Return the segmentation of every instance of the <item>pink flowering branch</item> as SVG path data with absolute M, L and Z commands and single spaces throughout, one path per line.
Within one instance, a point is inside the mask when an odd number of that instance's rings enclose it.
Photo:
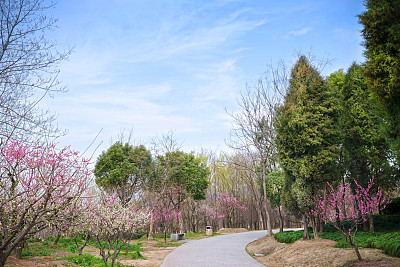
M 58 150 L 55 145 L 37 142 L 33 144 L 9 140 L 5 143 L 0 143 L 0 267 L 4 263 L 11 252 L 17 245 L 36 233 L 50 226 L 55 219 L 62 215 L 67 215 L 71 207 L 78 205 L 81 197 L 88 187 L 91 177 L 90 162 L 80 157 L 78 153 L 71 151 L 68 147 Z
M 133 235 L 137 230 L 145 228 L 149 221 L 150 215 L 150 211 L 138 209 L 131 203 L 123 204 L 116 194 L 110 195 L 104 195 L 101 197 L 90 198 L 86 200 L 86 211 L 82 217 L 82 230 L 88 231 L 90 235 L 94 237 L 99 247 L 100 254 L 106 267 L 108 265 L 108 261 L 111 256 L 111 265 L 114 266 L 116 260 L 121 250 L 127 246 Z
M 225 219 L 225 221 L 229 224 L 227 225 L 232 225 L 233 217 L 238 214 L 248 209 L 245 206 L 240 204 L 236 197 L 231 197 L 227 192 L 225 193 L 219 193 L 217 198 L 218 200 L 216 208 L 215 217 L 217 219 Z
M 317 196 L 317 200 L 314 207 L 310 213 L 316 216 L 320 215 L 323 220 L 329 222 L 345 236 L 346 241 L 355 249 L 358 258 L 361 262 L 362 259 L 357 246 L 355 239 L 358 228 L 358 224 L 364 223 L 370 215 L 377 213 L 385 208 L 385 205 L 391 201 L 382 192 L 380 187 L 375 194 L 371 192 L 373 184 L 374 177 L 371 178 L 366 188 L 359 185 L 354 179 L 356 187 L 353 193 L 348 182 L 346 183 L 340 183 L 336 189 L 328 182 L 328 189 L 323 191 L 321 195 Z M 350 227 L 346 228 L 345 222 L 350 223 Z

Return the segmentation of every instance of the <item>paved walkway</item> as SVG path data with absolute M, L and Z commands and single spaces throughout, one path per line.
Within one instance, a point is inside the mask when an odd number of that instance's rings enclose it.
M 175 249 L 166 257 L 160 267 L 190 267 L 233 266 L 259 267 L 264 266 L 251 257 L 246 251 L 245 248 L 247 244 L 267 234 L 266 230 L 262 231 L 252 231 L 246 232 L 212 237 L 199 240 L 192 240 Z M 274 229 L 274 233 L 278 231 Z

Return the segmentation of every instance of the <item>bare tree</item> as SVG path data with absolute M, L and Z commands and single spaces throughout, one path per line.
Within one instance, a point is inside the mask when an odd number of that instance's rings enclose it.
M 233 120 L 235 125 L 227 144 L 232 148 L 246 154 L 255 162 L 253 171 L 257 173 L 257 166 L 261 166 L 261 175 L 263 184 L 264 202 L 264 207 L 267 219 L 267 229 L 269 235 L 273 235 L 272 231 L 270 209 L 266 188 L 266 177 L 267 173 L 273 171 L 277 166 L 276 152 L 274 140 L 275 136 L 274 122 L 275 120 L 275 109 L 283 100 L 284 93 L 287 87 L 287 72 L 284 64 L 281 62 L 276 69 L 272 64 L 268 66 L 268 70 L 265 74 L 264 79 L 260 79 L 255 88 L 249 88 L 242 93 L 238 103 L 241 109 L 239 113 L 228 113 Z
M 36 135 L 56 135 L 61 133 L 53 124 L 55 116 L 46 111 L 40 110 L 37 106 L 39 101 L 48 95 L 65 90 L 57 79 L 59 71 L 57 68 L 59 63 L 67 57 L 71 51 L 63 52 L 56 51 L 56 44 L 45 39 L 45 33 L 55 28 L 56 20 L 45 13 L 55 5 L 55 1 L 37 0 L 2 0 L 0 4 L 0 39 L 1 43 L 0 50 L 0 136 L 18 138 Z

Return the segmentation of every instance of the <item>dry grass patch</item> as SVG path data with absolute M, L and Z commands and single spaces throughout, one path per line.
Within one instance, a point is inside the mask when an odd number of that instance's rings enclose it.
M 144 251 L 140 253 L 146 258 L 144 259 L 139 259 L 135 260 L 131 259 L 125 259 L 121 257 L 120 258 L 120 262 L 125 265 L 132 265 L 136 267 L 156 267 L 160 266 L 166 256 L 177 247 L 154 247 L 157 243 L 157 241 L 153 240 L 149 240 L 147 241 L 141 241 L 142 243 L 142 247 Z
M 288 245 L 280 243 L 272 238 L 267 237 L 263 237 L 258 240 L 248 245 L 247 250 L 251 253 L 267 254 L 271 251 L 272 254 L 262 257 L 255 257 L 259 262 L 269 267 L 292 266 L 342 266 L 357 259 L 354 249 L 346 249 L 336 248 L 332 247 L 337 243 L 334 241 L 322 239 L 314 240 L 300 240 Z M 346 266 L 400 266 L 400 259 L 391 257 L 382 253 L 379 249 L 361 249 L 360 252 L 363 258 L 369 262 L 355 262 Z
M 282 243 L 277 242 L 273 237 L 268 236 L 264 236 L 258 239 L 259 240 L 254 241 L 246 246 L 246 249 L 249 254 L 260 254 L 269 255 L 275 252 L 288 246 L 288 244 Z

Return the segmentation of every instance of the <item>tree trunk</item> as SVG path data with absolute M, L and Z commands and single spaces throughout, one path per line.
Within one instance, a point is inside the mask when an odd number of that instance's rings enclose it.
M 324 231 L 324 223 L 320 216 L 318 216 L 319 231 L 321 233 L 325 232 Z
M 262 212 L 260 208 L 258 206 L 257 209 L 257 213 L 258 217 L 259 229 L 260 230 L 264 229 L 264 225 L 263 221 Z
M 278 206 L 279 221 L 280 223 L 280 232 L 283 232 L 284 224 L 283 218 L 280 206 Z
M 317 224 L 317 218 L 315 216 L 311 215 L 311 222 L 313 230 L 314 238 L 315 239 L 319 239 L 319 236 Z
M 306 240 L 309 240 L 310 239 L 308 231 L 308 225 L 307 221 L 306 214 L 304 214 L 302 215 L 303 221 L 304 233 L 304 237 L 302 237 Z
M 373 214 L 370 214 L 369 217 L 369 228 L 370 232 L 374 232 L 374 223 Z
M 152 239 L 153 227 L 154 220 L 153 219 L 153 212 L 151 212 L 149 226 L 148 239 Z
M 21 243 L 20 241 L 14 249 L 13 252 L 13 256 L 18 259 L 21 259 L 22 255 L 23 248 L 26 248 L 27 246 L 27 242 L 25 241 L 21 241 Z
M 366 220 L 363 224 L 363 231 L 369 231 L 369 226 Z
M 357 245 L 355 244 L 354 243 L 354 248 L 359 261 L 362 261 L 362 257 L 361 256 Z
M 57 245 L 59 240 L 61 236 L 61 233 L 58 233 L 56 238 L 54 242 L 54 245 Z
M 274 236 L 273 235 L 271 224 L 271 217 L 269 211 L 269 202 L 267 198 L 266 185 L 266 177 L 265 162 L 263 162 L 262 171 L 263 171 L 262 175 L 263 181 L 262 180 L 263 184 L 264 204 L 266 216 L 267 226 L 268 235 L 270 236 Z
M 8 257 L 8 255 L 7 255 L 2 252 L 0 252 L 0 267 L 6 266 L 5 265 L 6 260 Z

